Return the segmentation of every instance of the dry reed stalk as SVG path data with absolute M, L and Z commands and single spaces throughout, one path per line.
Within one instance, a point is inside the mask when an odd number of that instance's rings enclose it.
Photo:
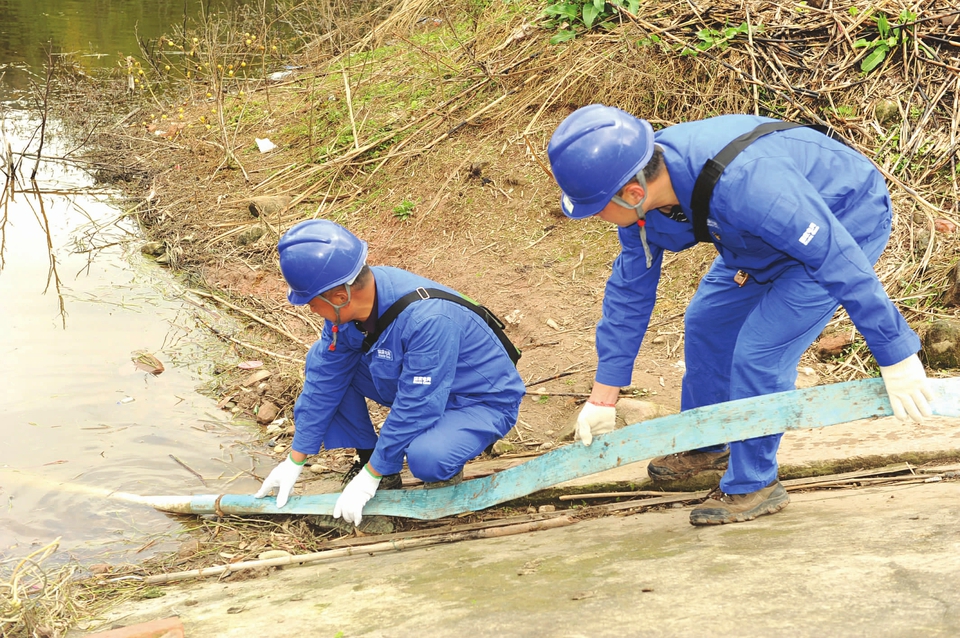
M 66 630 L 83 607 L 83 602 L 72 596 L 72 580 L 79 568 L 74 564 L 59 566 L 44 565 L 53 557 L 59 546 L 59 538 L 19 559 L 0 560 L 0 568 L 9 563 L 13 567 L 2 575 L 8 579 L 0 583 L 0 634 L 13 637 L 18 636 L 59 635 Z
M 230 342 L 245 348 L 273 357 L 277 359 L 294 363 L 301 365 L 305 364 L 305 358 L 293 357 L 274 352 L 247 342 L 239 340 L 231 336 L 203 321 L 197 319 L 204 325 L 215 335 L 219 338 Z

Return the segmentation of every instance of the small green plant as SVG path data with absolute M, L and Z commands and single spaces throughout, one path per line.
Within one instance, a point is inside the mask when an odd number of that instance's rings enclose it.
M 868 40 L 864 38 L 858 39 L 854 44 L 854 48 L 865 48 L 870 52 L 861 62 L 861 70 L 865 73 L 869 73 L 883 62 L 890 51 L 914 35 L 913 27 L 902 27 L 892 28 L 885 14 L 881 13 L 877 19 L 876 27 L 879 37 L 873 40 Z M 906 24 L 916 22 L 917 14 L 904 9 L 899 15 L 900 24 Z M 928 46 L 921 42 L 917 42 L 918 47 L 929 58 L 933 59 L 933 53 Z
M 853 106 L 845 105 L 838 105 L 834 110 L 835 114 L 839 117 L 844 118 L 851 118 L 856 115 L 856 111 Z
M 561 0 L 547 5 L 541 16 L 547 18 L 545 25 L 549 28 L 556 28 L 557 32 L 550 40 L 550 44 L 558 44 L 576 37 L 578 28 L 588 30 L 609 20 L 619 14 L 618 6 L 635 15 L 639 9 L 639 0 Z
M 404 222 L 412 216 L 415 205 L 414 201 L 406 200 L 406 199 L 393 208 L 393 216 Z
M 885 15 L 881 13 L 877 20 L 877 29 L 879 36 L 876 40 L 869 41 L 863 37 L 854 43 L 854 48 L 865 48 L 870 52 L 861 62 L 861 70 L 866 74 L 881 64 L 890 50 L 898 45 L 900 34 L 893 35 L 888 21 Z
M 722 50 L 728 47 L 729 45 L 738 35 L 750 33 L 750 28 L 745 21 L 736 27 L 727 27 L 721 30 L 709 28 L 701 29 L 697 34 L 700 41 L 693 49 L 686 47 L 681 52 L 681 56 L 695 56 L 700 52 L 715 48 Z M 762 29 L 762 25 L 758 25 L 753 29 L 756 31 Z
M 661 38 L 655 34 L 650 34 L 650 36 L 642 39 L 637 42 L 638 45 L 642 47 L 652 46 L 661 42 Z

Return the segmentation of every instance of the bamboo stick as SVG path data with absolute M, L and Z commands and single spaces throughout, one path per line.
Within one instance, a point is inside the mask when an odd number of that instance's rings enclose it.
M 637 496 L 652 497 L 675 497 L 680 496 L 686 499 L 690 498 L 690 492 L 666 492 L 651 490 L 641 490 L 637 491 L 611 492 L 575 494 L 567 494 L 559 496 L 560 501 L 591 500 L 592 499 L 629 497 Z
M 507 526 L 482 529 L 408 540 L 401 539 L 359 547 L 348 547 L 300 555 L 261 560 L 245 561 L 237 563 L 146 577 L 143 582 L 148 585 L 173 582 L 195 578 L 224 575 L 245 570 L 268 567 L 279 567 L 289 565 L 299 565 L 352 556 L 372 555 L 390 552 L 396 552 L 434 545 L 479 539 L 500 537 L 562 527 L 574 524 L 578 520 L 570 515 L 546 520 Z

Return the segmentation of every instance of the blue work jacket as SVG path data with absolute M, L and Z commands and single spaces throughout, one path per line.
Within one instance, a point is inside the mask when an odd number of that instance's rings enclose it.
M 746 147 L 724 170 L 713 192 L 708 223 L 711 238 L 726 265 L 749 273 L 758 283 L 770 282 L 790 267 L 801 264 L 813 282 L 823 287 L 845 308 L 881 366 L 894 364 L 919 351 L 919 340 L 885 292 L 860 244 L 890 230 L 892 211 L 889 194 L 881 174 L 866 158 L 852 149 L 812 129 L 801 127 L 767 134 Z M 602 317 L 595 332 L 599 363 L 596 381 L 613 386 L 627 386 L 654 306 L 664 250 L 677 252 L 695 245 L 692 221 L 677 221 L 655 209 L 646 214 L 646 231 L 654 263 L 648 270 L 637 226 L 618 229 L 622 252 L 616 259 L 604 294 Z M 663 147 L 665 164 L 685 219 L 694 219 L 690 205 L 694 186 L 702 166 L 733 139 L 772 119 L 746 115 L 728 115 L 666 127 L 655 134 L 656 143 Z
M 383 425 L 370 464 L 385 475 L 401 471 L 406 448 L 416 436 L 434 426 L 445 411 L 479 404 L 515 409 L 525 392 L 525 387 L 504 346 L 477 313 L 455 303 L 437 298 L 413 302 L 386 328 L 367 353 L 362 350 L 363 332 L 353 321 L 340 325 L 335 351 L 328 350 L 332 339 L 331 322 L 325 321 L 321 339 L 312 346 L 307 355 L 304 387 L 294 406 L 296 428 L 292 448 L 302 453 L 313 454 L 320 450 L 327 425 L 337 409 L 359 366 L 367 366 L 381 400 L 392 409 Z M 399 298 L 421 287 L 431 287 L 456 292 L 435 282 L 400 269 L 389 267 L 372 267 L 376 288 L 376 311 L 380 316 Z

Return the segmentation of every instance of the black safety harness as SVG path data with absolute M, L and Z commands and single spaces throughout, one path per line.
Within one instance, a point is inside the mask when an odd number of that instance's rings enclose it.
M 449 293 L 440 289 L 420 287 L 398 299 L 377 319 L 374 331 L 367 334 L 363 341 L 362 347 L 364 352 L 368 352 L 386 328 L 398 317 L 401 312 L 414 302 L 433 298 L 447 300 L 458 304 L 476 313 L 491 329 L 504 347 L 512 362 L 516 365 L 521 356 L 521 352 L 509 339 L 504 332 L 504 325 L 497 316 L 484 306 L 473 302 L 459 295 Z
M 698 242 L 712 242 L 713 240 L 708 230 L 707 222 L 713 190 L 728 164 L 748 146 L 757 139 L 772 132 L 806 126 L 842 143 L 846 143 L 836 131 L 828 127 L 820 125 L 806 125 L 789 122 L 769 122 L 759 125 L 754 129 L 736 138 L 723 148 L 714 158 L 707 160 L 695 183 L 691 200 L 691 207 L 693 218 L 694 235 Z

